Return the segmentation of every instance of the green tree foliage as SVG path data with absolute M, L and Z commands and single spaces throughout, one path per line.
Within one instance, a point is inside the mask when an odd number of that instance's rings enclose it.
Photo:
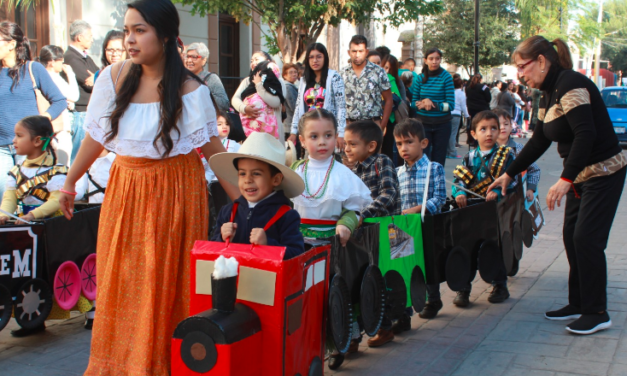
M 424 28 L 424 48 L 436 47 L 442 50 L 446 62 L 464 67 L 469 75 L 474 61 L 474 0 L 444 0 L 445 12 L 426 20 Z M 479 62 L 482 67 L 489 67 L 498 66 L 509 61 L 511 53 L 518 43 L 519 25 L 514 6 L 513 0 L 480 0 L 480 35 Z
M 259 15 L 261 23 L 268 25 L 270 30 L 270 35 L 266 36 L 266 40 L 271 48 L 271 54 L 280 52 L 284 62 L 293 62 L 303 58 L 302 53 L 299 57 L 299 46 L 306 46 L 318 38 L 326 25 L 338 26 L 343 19 L 357 24 L 366 23 L 372 20 L 380 24 L 394 27 L 406 22 L 416 20 L 419 16 L 435 14 L 441 11 L 441 0 L 274 0 L 173 0 L 173 2 L 192 6 L 192 13 L 203 15 L 220 12 L 230 14 L 238 20 L 247 24 L 253 21 L 253 14 Z
M 613 71 L 623 70 L 623 77 L 627 72 L 627 3 L 623 0 L 609 0 L 604 4 L 603 23 L 604 35 L 602 39 L 602 51 L 601 55 L 603 59 L 609 60 Z
M 600 28 L 597 22 L 598 6 L 596 0 L 515 0 L 515 5 L 519 12 L 522 39 L 537 35 L 541 35 L 550 40 L 558 38 L 572 42 L 582 53 L 594 47 L 594 38 L 600 36 Z

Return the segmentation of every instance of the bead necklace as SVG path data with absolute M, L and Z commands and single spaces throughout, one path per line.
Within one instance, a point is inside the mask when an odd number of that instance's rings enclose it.
M 304 168 L 304 173 L 305 191 L 308 195 L 300 194 L 304 197 L 308 199 L 318 199 L 324 196 L 327 188 L 330 177 L 330 174 L 335 162 L 333 157 L 332 160 L 327 171 L 323 182 L 316 192 L 312 195 L 309 190 L 307 179 L 307 167 L 309 160 L 305 161 Z M 321 189 L 322 191 L 320 194 Z

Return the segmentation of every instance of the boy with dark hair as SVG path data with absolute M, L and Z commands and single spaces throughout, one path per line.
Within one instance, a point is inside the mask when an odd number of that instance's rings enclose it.
M 493 181 L 504 173 L 515 157 L 514 153 L 508 146 L 498 146 L 497 141 L 499 134 L 499 118 L 494 112 L 487 110 L 479 113 L 473 118 L 470 131 L 471 135 L 477 140 L 478 144 L 477 148 L 468 152 L 463 159 L 462 164 L 454 170 L 454 183 L 452 193 L 459 207 L 463 208 L 467 206 L 467 192 L 456 187 L 458 185 L 480 196 L 486 197 L 486 200 L 499 200 L 505 194 L 498 188 L 486 194 L 488 188 Z M 503 267 L 503 272 L 493 282 L 494 287 L 487 300 L 492 303 L 501 303 L 509 297 L 507 286 L 507 276 Z M 457 292 L 457 296 L 454 300 L 454 304 L 461 307 L 468 306 L 471 285 L 469 280 L 467 287 Z M 518 181 L 514 180 L 505 193 L 512 192 Z
M 499 119 L 500 130 L 497 142 L 499 146 L 506 146 L 513 150 L 516 157 L 522 151 L 523 145 L 514 141 L 511 136 L 513 128 L 512 123 L 512 118 L 509 112 L 499 108 L 493 110 Z M 525 193 L 527 201 L 533 201 L 541 175 L 541 171 L 537 163 L 533 163 L 528 167 L 526 176 L 527 188 Z
M 239 187 L 241 196 L 232 203 L 223 207 L 218 216 L 212 241 L 230 241 L 234 243 L 280 246 L 286 247 L 284 259 L 293 258 L 305 252 L 303 237 L 300 230 L 300 217 L 297 211 L 293 210 L 289 198 L 300 195 L 305 189 L 303 179 L 288 167 L 284 165 L 285 157 L 285 150 L 282 144 L 268 133 L 254 132 L 248 138 L 237 153 L 228 152 L 214 155 L 209 161 L 211 168 L 215 175 Z
M 361 211 L 361 218 L 393 216 L 400 214 L 400 199 L 399 184 L 394 164 L 388 156 L 379 153 L 383 139 L 383 134 L 380 127 L 371 120 L 361 120 L 347 125 L 344 136 L 346 145 L 344 149 L 349 162 L 355 166 L 351 169 L 369 188 L 374 201 Z
M 404 165 L 397 169 L 401 196 L 401 208 L 403 214 L 421 213 L 423 202 L 430 215 L 439 213 L 446 200 L 445 171 L 442 165 L 435 162 L 430 162 L 424 151 L 428 144 L 422 123 L 418 120 L 409 118 L 399 123 L 394 130 L 394 136 L 399 154 L 404 159 Z M 392 340 L 395 334 L 411 329 L 410 320 L 411 311 L 410 307 L 402 318 L 392 326 L 391 331 L 384 328 L 371 341 L 376 345 L 383 344 L 385 339 Z M 420 314 L 420 317 L 433 318 L 442 307 L 439 292 L 439 285 L 427 285 L 429 296 L 426 306 Z M 426 201 L 423 196 L 426 190 Z M 426 187 L 428 177 L 429 183 Z

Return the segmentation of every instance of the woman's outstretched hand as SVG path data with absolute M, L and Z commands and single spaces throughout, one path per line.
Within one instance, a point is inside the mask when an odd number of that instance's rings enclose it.
M 572 184 L 564 180 L 560 179 L 557 183 L 552 186 L 549 190 L 546 197 L 546 201 L 549 209 L 551 211 L 555 209 L 555 204 L 557 201 L 557 206 L 560 207 L 562 198 L 566 195 L 571 188 Z
M 487 191 L 486 194 L 491 192 L 495 189 L 500 187 L 503 194 L 504 195 L 506 191 L 508 186 L 510 185 L 513 180 L 512 178 L 507 175 L 507 173 L 504 173 L 503 175 L 498 178 L 489 186 Z

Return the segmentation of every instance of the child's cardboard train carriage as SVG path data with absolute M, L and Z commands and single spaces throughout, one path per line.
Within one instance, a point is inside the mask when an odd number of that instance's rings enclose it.
M 540 223 L 536 226 L 531 212 L 525 210 L 525 198 L 523 188 L 519 187 L 516 191 L 506 196 L 498 202 L 470 198 L 466 208 L 458 209 L 454 200 L 447 201 L 441 213 L 426 217 L 423 232 L 428 284 L 434 284 L 444 282 L 454 291 L 460 291 L 472 281 L 478 271 L 484 281 L 491 283 L 499 271 L 504 268 L 508 276 L 515 276 L 518 270 L 518 264 L 523 254 L 523 244 L 530 248 L 533 238 L 541 227 Z
M 192 251 L 191 263 L 190 316 L 176 327 L 172 342 L 172 375 L 291 375 L 322 375 L 325 346 L 326 318 L 330 248 L 329 244 L 308 245 L 306 253 L 288 260 L 282 260 L 286 248 L 198 241 Z M 233 301 L 231 308 L 224 309 L 213 290 L 211 277 L 216 259 L 221 255 L 236 258 L 239 263 L 238 276 L 231 287 L 218 287 L 223 299 Z
M 96 205 L 75 211 L 73 220 L 69 221 L 62 217 L 57 217 L 36 222 L 32 225 L 22 224 L 0 226 L 0 331 L 5 327 L 13 314 L 18 324 L 23 328 L 32 329 L 44 323 L 53 309 L 53 299 L 57 306 L 63 310 L 70 310 L 75 307 L 81 296 L 89 300 L 95 300 L 97 287 L 96 268 L 96 248 L 100 206 Z

